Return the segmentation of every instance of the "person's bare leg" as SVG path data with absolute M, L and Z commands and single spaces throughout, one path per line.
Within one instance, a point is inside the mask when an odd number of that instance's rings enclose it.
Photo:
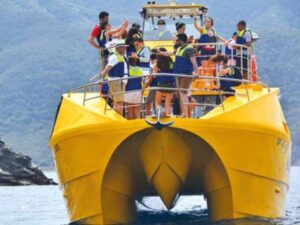
M 179 93 L 179 97 L 181 112 L 181 116 L 187 116 L 187 102 L 188 104 L 187 99 L 187 93 L 186 95 L 185 91 L 180 91 Z
M 123 102 L 117 102 L 114 106 L 114 110 L 119 114 L 122 116 L 123 116 Z
M 163 93 L 158 91 L 156 92 L 155 101 L 155 108 L 157 109 L 161 106 L 161 102 L 163 95 Z
M 179 82 L 180 91 L 179 92 L 179 97 L 181 109 L 182 116 L 184 116 L 186 117 L 188 112 L 187 109 L 188 104 L 187 95 L 188 89 L 190 89 L 190 82 L 192 82 L 186 79 L 188 78 L 181 78 Z
M 134 106 L 133 108 L 134 114 L 134 118 L 132 119 L 139 119 L 140 117 L 140 106 Z
M 192 114 L 192 112 L 195 108 L 197 104 L 197 100 L 196 102 L 194 98 L 191 98 L 191 102 L 189 102 L 188 107 L 188 118 L 191 118 Z
M 171 102 L 173 97 L 173 94 L 171 93 L 167 93 L 165 96 L 165 113 L 166 115 L 170 115 Z
M 132 119 L 132 108 L 130 103 L 126 103 L 127 115 L 127 119 L 130 120 Z
M 146 116 L 150 116 L 151 114 L 151 104 L 153 103 L 147 103 L 146 106 Z

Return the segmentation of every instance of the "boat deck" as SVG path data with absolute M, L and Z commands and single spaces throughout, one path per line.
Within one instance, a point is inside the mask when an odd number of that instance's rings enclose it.
M 196 106 L 192 114 L 192 118 L 203 119 L 207 119 L 224 113 L 225 112 L 230 111 L 248 103 L 248 102 L 253 101 L 260 98 L 265 95 L 275 92 L 279 95 L 279 88 L 272 88 L 264 87 L 261 85 L 251 84 L 253 85 L 242 85 L 235 88 L 236 92 L 235 95 L 231 96 L 220 102 L 216 102 L 216 98 L 219 98 L 220 94 L 218 91 L 198 91 L 193 94 L 192 93 L 192 97 L 197 100 Z M 107 103 L 104 97 L 101 97 L 98 91 L 93 91 L 84 93 L 80 92 L 66 94 L 63 96 L 78 105 L 80 105 L 90 111 L 95 113 L 99 115 L 104 115 L 108 117 L 118 119 L 125 118 L 116 114 L 112 108 Z M 147 116 L 143 113 L 144 111 L 145 103 L 145 99 L 140 103 L 141 109 L 141 118 L 145 118 Z M 175 115 L 169 115 L 172 117 L 179 117 L 181 116 Z M 124 105 L 126 111 L 126 102 Z M 205 102 L 207 99 L 210 103 Z M 221 92 L 221 99 L 223 95 Z M 209 110 L 206 109 L 210 106 Z

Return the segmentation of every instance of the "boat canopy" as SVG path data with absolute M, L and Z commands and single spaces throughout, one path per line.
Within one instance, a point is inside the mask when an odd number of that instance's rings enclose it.
M 143 8 L 141 12 L 143 18 L 147 20 L 148 19 L 153 17 L 174 19 L 188 17 L 193 17 L 196 12 L 199 16 L 207 14 L 208 8 L 204 6 L 201 4 L 194 4 L 196 3 L 188 4 L 176 4 L 176 1 L 172 0 L 174 1 L 170 1 L 170 4 L 157 4 L 154 2 L 148 2 Z
M 201 4 L 189 3 L 191 4 L 177 4 L 175 0 L 169 0 L 169 4 L 158 4 L 154 1 L 149 2 L 141 9 L 140 13 L 143 18 L 143 25 L 142 30 L 144 34 L 144 39 L 147 41 L 154 41 L 158 40 L 160 41 L 165 40 L 163 41 L 171 40 L 172 36 L 172 29 L 175 32 L 174 28 L 177 21 L 185 23 L 187 25 L 187 29 L 192 35 L 197 36 L 197 33 L 193 33 L 193 28 L 190 27 L 193 23 L 193 20 L 190 19 L 197 15 L 201 24 L 203 25 L 206 15 L 209 9 Z M 160 32 L 156 23 L 160 18 L 166 22 L 166 28 L 169 32 L 169 35 L 163 35 L 163 37 L 158 36 Z

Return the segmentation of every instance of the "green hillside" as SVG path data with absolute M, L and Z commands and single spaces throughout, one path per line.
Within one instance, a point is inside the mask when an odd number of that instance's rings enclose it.
M 138 11 L 146 1 L 138 0 L 129 1 L 125 0 L 110 1 L 98 0 L 0 0 L 0 88 L 2 92 L 0 96 L 0 137 L 8 143 L 16 150 L 31 155 L 35 163 L 45 166 L 52 164 L 51 156 L 48 146 L 48 140 L 51 130 L 56 108 L 62 94 L 70 89 L 85 83 L 91 76 L 97 72 L 97 52 L 88 45 L 87 39 L 92 27 L 97 23 L 97 16 L 100 10 L 110 10 L 112 25 L 119 24 L 124 18 L 128 18 L 130 22 L 140 22 Z M 296 119 L 300 113 L 299 86 L 300 76 L 297 66 L 300 65 L 300 19 L 298 13 L 300 9 L 300 2 L 293 0 L 282 1 L 278 0 L 268 0 L 264 1 L 254 0 L 250 1 L 226 0 L 206 0 L 202 3 L 209 6 L 211 16 L 215 18 L 217 31 L 225 37 L 230 37 L 234 30 L 236 22 L 241 19 L 249 20 L 249 26 L 260 35 L 261 40 L 256 44 L 255 48 L 259 62 L 259 71 L 264 80 L 272 86 L 278 86 L 282 88 L 282 102 L 288 122 L 293 133 L 294 151 L 293 162 L 300 158 L 300 122 Z

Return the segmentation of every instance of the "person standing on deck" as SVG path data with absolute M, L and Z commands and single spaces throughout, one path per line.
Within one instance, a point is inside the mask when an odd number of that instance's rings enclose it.
M 134 40 L 134 44 L 136 51 L 136 53 L 132 53 L 131 55 L 132 57 L 137 59 L 138 61 L 137 66 L 141 67 L 143 70 L 143 74 L 145 75 L 149 75 L 150 73 L 150 62 L 151 52 L 150 48 L 144 45 L 144 42 L 142 38 L 135 38 Z M 150 115 L 151 113 L 151 106 L 154 104 L 155 100 L 156 90 L 151 89 L 149 93 L 146 100 L 146 115 Z M 147 84 L 148 87 L 148 85 L 153 88 L 157 86 L 157 83 L 155 78 L 153 77 L 149 77 Z
M 150 90 L 146 99 L 146 110 L 145 114 L 146 116 L 150 116 L 151 114 L 151 109 L 153 106 L 153 114 L 156 110 L 155 105 L 156 90 L 157 86 L 157 81 L 156 76 L 153 75 L 153 67 L 156 63 L 157 59 L 157 55 L 155 54 L 151 54 L 150 59 L 150 65 L 149 74 L 151 74 L 152 75 L 148 76 L 144 83 L 143 89 L 145 90 L 146 88 L 150 87 Z
M 88 41 L 94 48 L 99 49 L 99 45 L 101 32 L 101 25 L 104 23 L 108 23 L 109 21 L 109 13 L 104 11 L 101 11 L 99 15 L 99 24 L 96 25 L 93 29 L 89 36 Z M 96 38 L 98 43 L 98 44 L 95 41 Z
M 103 49 L 101 46 L 100 39 L 102 31 L 101 26 L 104 23 L 109 23 L 109 13 L 104 11 L 101 11 L 99 15 L 99 24 L 96 25 L 93 29 L 89 36 L 88 41 L 91 46 L 98 50 L 99 54 L 99 71 L 102 71 L 104 67 L 104 63 L 105 63 L 101 54 Z M 121 30 L 123 27 L 128 25 L 128 21 L 126 20 L 121 26 L 114 30 L 118 31 L 117 32 L 121 31 Z M 95 40 L 96 38 L 96 42 Z
M 194 26 L 196 29 L 201 35 L 199 40 L 198 41 L 199 44 L 203 44 L 205 45 L 200 45 L 201 63 L 200 75 L 207 76 L 214 76 L 214 73 L 215 65 L 209 61 L 209 58 L 217 53 L 217 48 L 216 43 L 220 40 L 225 43 L 227 43 L 226 39 L 218 35 L 214 27 L 214 21 L 211 17 L 207 17 L 205 21 L 205 25 L 203 26 L 199 26 L 197 22 L 197 18 L 195 15 L 194 20 Z M 205 88 L 212 88 L 214 87 L 214 83 L 212 79 L 206 79 L 204 83 Z
M 180 103 L 182 111 L 185 116 L 188 115 L 187 106 L 188 102 L 187 97 L 187 91 L 190 87 L 193 80 L 193 78 L 192 80 L 193 74 L 196 75 L 198 70 L 198 66 L 196 60 L 196 49 L 192 47 L 192 46 L 188 44 L 188 38 L 186 34 L 182 33 L 177 35 L 177 40 L 176 42 L 178 46 L 177 50 L 173 52 L 167 51 L 169 52 L 163 52 L 158 50 L 158 54 L 166 56 L 171 56 L 175 54 L 176 58 L 174 63 L 173 72 L 175 74 L 180 74 L 190 76 L 191 78 L 187 77 L 182 77 L 178 78 L 178 87 L 183 90 L 179 90 Z
M 103 64 L 101 54 L 102 50 L 100 42 L 100 38 L 102 30 L 101 27 L 103 23 L 108 23 L 109 21 L 109 13 L 104 11 L 103 11 L 99 13 L 99 24 L 96 25 L 93 29 L 89 36 L 88 41 L 91 46 L 95 48 L 99 51 L 99 67 L 101 72 L 103 66 L 101 65 Z M 95 40 L 96 38 L 96 42 Z
M 101 32 L 99 43 L 99 45 L 102 49 L 101 54 L 103 63 L 103 67 L 105 67 L 107 63 L 108 58 L 110 51 L 106 48 L 108 48 L 107 43 L 108 43 L 116 39 L 120 39 L 125 31 L 128 25 L 128 21 L 124 21 L 123 26 L 122 25 L 121 29 L 112 29 L 110 24 L 107 22 L 102 23 L 101 28 L 102 31 Z
M 196 60 L 196 51 L 193 47 L 188 44 L 188 38 L 186 34 L 178 34 L 177 37 L 177 43 L 178 43 L 180 47 L 179 47 L 176 52 L 176 56 L 173 71 L 176 74 L 190 75 L 197 74 L 198 66 Z M 188 114 L 188 110 L 187 106 L 188 102 L 187 95 L 188 91 L 187 91 L 190 87 L 193 80 L 194 79 L 183 77 L 182 77 L 178 79 L 178 84 L 179 88 L 184 90 L 179 92 L 181 107 L 182 110 L 185 116 L 189 115 Z
M 155 100 L 155 105 L 157 110 L 161 106 L 162 98 L 165 97 L 165 115 L 170 115 L 171 111 L 171 102 L 173 97 L 174 87 L 175 80 L 173 76 L 159 75 L 156 76 L 157 82 L 157 87 L 160 88 L 156 91 Z M 173 62 L 171 57 L 161 56 L 163 55 L 158 55 L 157 57 L 157 61 L 153 68 L 153 74 L 159 74 L 157 73 L 168 74 L 172 74 L 173 72 Z M 168 51 L 164 48 L 163 48 L 158 49 L 162 52 Z
M 128 57 L 132 55 L 131 54 L 137 51 L 134 45 L 134 40 L 137 38 L 142 38 L 140 31 L 139 32 L 138 28 L 132 26 L 129 30 L 125 41 L 126 45 L 128 45 L 126 52 L 126 56 Z
M 107 65 L 100 75 L 102 80 L 104 79 L 107 74 L 108 74 L 109 84 L 109 88 L 110 92 L 113 96 L 114 106 L 114 110 L 118 113 L 123 116 L 124 94 L 126 85 L 126 81 L 124 80 L 119 80 L 119 79 L 124 77 L 128 77 L 129 67 L 129 65 L 126 56 L 125 58 L 126 47 L 125 42 L 121 40 L 120 40 L 116 43 L 115 47 L 116 51 L 112 54 L 109 57 Z
M 142 78 L 143 72 L 141 67 L 137 66 L 137 59 L 132 57 L 128 57 L 129 69 L 129 78 L 127 83 L 126 86 L 125 101 L 127 109 L 128 117 L 127 117 L 129 120 L 136 119 L 140 118 L 140 112 L 142 101 Z
M 159 19 L 157 23 L 157 30 L 154 31 L 155 35 L 158 40 L 170 40 L 172 37 L 172 35 L 170 31 L 166 29 L 166 24 L 165 20 L 161 19 Z
M 185 33 L 186 29 L 186 24 L 184 23 L 178 22 L 175 24 L 176 30 L 176 32 L 172 38 L 175 45 L 176 45 L 177 35 L 181 33 Z
M 137 23 L 133 23 L 132 26 L 133 29 L 134 27 L 137 31 L 137 35 L 138 33 L 137 37 L 139 38 L 143 38 L 143 34 L 141 28 L 141 26 Z
M 236 66 L 240 69 L 243 76 L 243 79 L 250 79 L 250 77 L 248 77 L 248 67 L 250 60 L 250 53 L 248 49 L 252 47 L 252 34 L 250 30 L 248 29 L 245 21 L 241 20 L 237 25 L 237 33 L 236 44 L 241 45 L 247 47 L 245 48 L 237 46 L 236 49 Z
M 134 46 L 136 50 L 136 52 L 132 52 L 130 56 L 136 59 L 137 59 L 137 66 L 144 68 L 145 70 L 149 70 L 150 66 L 150 60 L 151 52 L 150 48 L 144 45 L 144 40 L 141 38 L 135 38 L 134 41 Z

